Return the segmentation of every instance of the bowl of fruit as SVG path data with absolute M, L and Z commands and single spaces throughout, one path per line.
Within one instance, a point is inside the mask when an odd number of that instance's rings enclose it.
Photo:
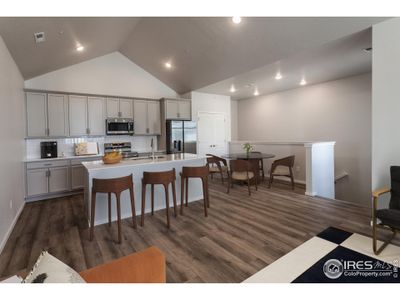
M 113 164 L 118 163 L 122 160 L 122 156 L 121 153 L 115 151 L 115 152 L 106 153 L 103 157 L 102 159 L 105 165 L 106 164 Z

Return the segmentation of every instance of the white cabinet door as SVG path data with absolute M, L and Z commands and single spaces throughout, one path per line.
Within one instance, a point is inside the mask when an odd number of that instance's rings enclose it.
M 47 117 L 47 113 L 46 94 L 38 93 L 26 93 L 27 108 L 26 106 L 27 112 L 27 137 L 43 137 L 47 135 L 47 122 L 46 124 Z
M 118 118 L 119 116 L 119 99 L 117 98 L 107 98 L 106 103 L 107 118 Z
M 27 186 L 27 196 L 32 196 L 44 194 L 48 193 L 48 179 L 47 175 L 48 169 L 34 169 L 32 170 L 27 170 L 26 174 Z
M 132 100 L 128 99 L 120 99 L 119 106 L 120 117 L 123 118 L 133 118 L 133 104 Z
M 70 136 L 81 136 L 87 134 L 87 97 L 83 96 L 69 95 L 69 118 Z
M 48 94 L 48 132 L 47 132 L 49 136 L 68 136 L 68 99 L 66 95 L 58 94 Z
M 105 99 L 101 97 L 88 97 L 88 129 L 89 129 L 88 133 L 91 135 L 104 135 L 105 133 Z
M 160 103 L 155 101 L 148 101 L 148 108 L 147 121 L 149 129 L 149 133 L 152 134 L 161 134 L 161 124 L 160 117 L 161 119 L 160 112 Z
M 134 100 L 134 130 L 135 134 L 147 134 L 148 132 L 147 118 L 148 112 L 148 108 L 147 101 L 143 100 Z
M 57 168 L 50 168 L 49 171 L 50 172 L 49 177 L 49 192 L 55 192 L 68 191 L 69 189 L 69 167 L 61 167 Z
M 189 101 L 180 101 L 179 104 L 179 117 L 180 119 L 191 120 L 191 102 Z
M 166 103 L 166 119 L 178 119 L 179 117 L 179 101 L 169 100 L 167 100 Z
M 76 166 L 71 166 L 71 188 L 72 190 L 84 188 L 84 181 L 85 171 L 84 166 L 80 165 L 74 165 Z

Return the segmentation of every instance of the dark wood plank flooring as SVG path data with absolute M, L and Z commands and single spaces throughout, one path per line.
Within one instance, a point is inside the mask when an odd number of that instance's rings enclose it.
M 211 206 L 208 217 L 204 218 L 202 201 L 191 203 L 184 211 L 184 216 L 179 215 L 177 219 L 171 217 L 171 230 L 166 229 L 165 210 L 157 211 L 154 216 L 146 215 L 145 227 L 134 230 L 130 219 L 123 220 L 123 244 L 117 244 L 117 226 L 114 222 L 111 228 L 106 225 L 95 226 L 95 238 L 93 242 L 88 241 L 88 226 L 83 207 L 83 197 L 79 195 L 31 203 L 26 205 L 0 257 L 0 278 L 31 268 L 41 251 L 45 249 L 78 271 L 86 269 L 145 248 L 154 245 L 161 249 L 167 257 L 167 282 L 240 282 L 290 251 L 329 226 L 335 226 L 354 232 L 370 236 L 370 210 L 354 204 L 305 196 L 303 190 L 291 191 L 286 184 L 277 184 L 270 190 L 265 183 L 249 197 L 245 186 L 235 186 L 229 195 L 225 194 L 226 186 L 222 186 L 217 178 L 210 183 L 210 200 Z

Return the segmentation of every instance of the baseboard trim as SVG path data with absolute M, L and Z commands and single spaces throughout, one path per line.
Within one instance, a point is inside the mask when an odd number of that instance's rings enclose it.
M 25 202 L 24 201 L 22 205 L 20 208 L 14 218 L 13 221 L 10 226 L 8 231 L 7 232 L 5 236 L 1 242 L 0 247 L 0 256 L 2 252 L 13 230 L 17 222 L 17 221 L 25 206 Z

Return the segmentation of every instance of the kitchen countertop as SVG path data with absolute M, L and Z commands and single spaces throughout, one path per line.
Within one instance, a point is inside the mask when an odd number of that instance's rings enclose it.
M 94 170 L 105 169 L 120 168 L 134 166 L 154 164 L 171 163 L 169 162 L 191 160 L 204 159 L 205 161 L 205 156 L 193 154 L 184 153 L 182 154 L 164 154 L 155 159 L 143 157 L 133 158 L 129 159 L 125 159 L 118 163 L 114 164 L 104 164 L 102 160 L 96 161 L 84 162 L 82 163 L 88 171 Z

